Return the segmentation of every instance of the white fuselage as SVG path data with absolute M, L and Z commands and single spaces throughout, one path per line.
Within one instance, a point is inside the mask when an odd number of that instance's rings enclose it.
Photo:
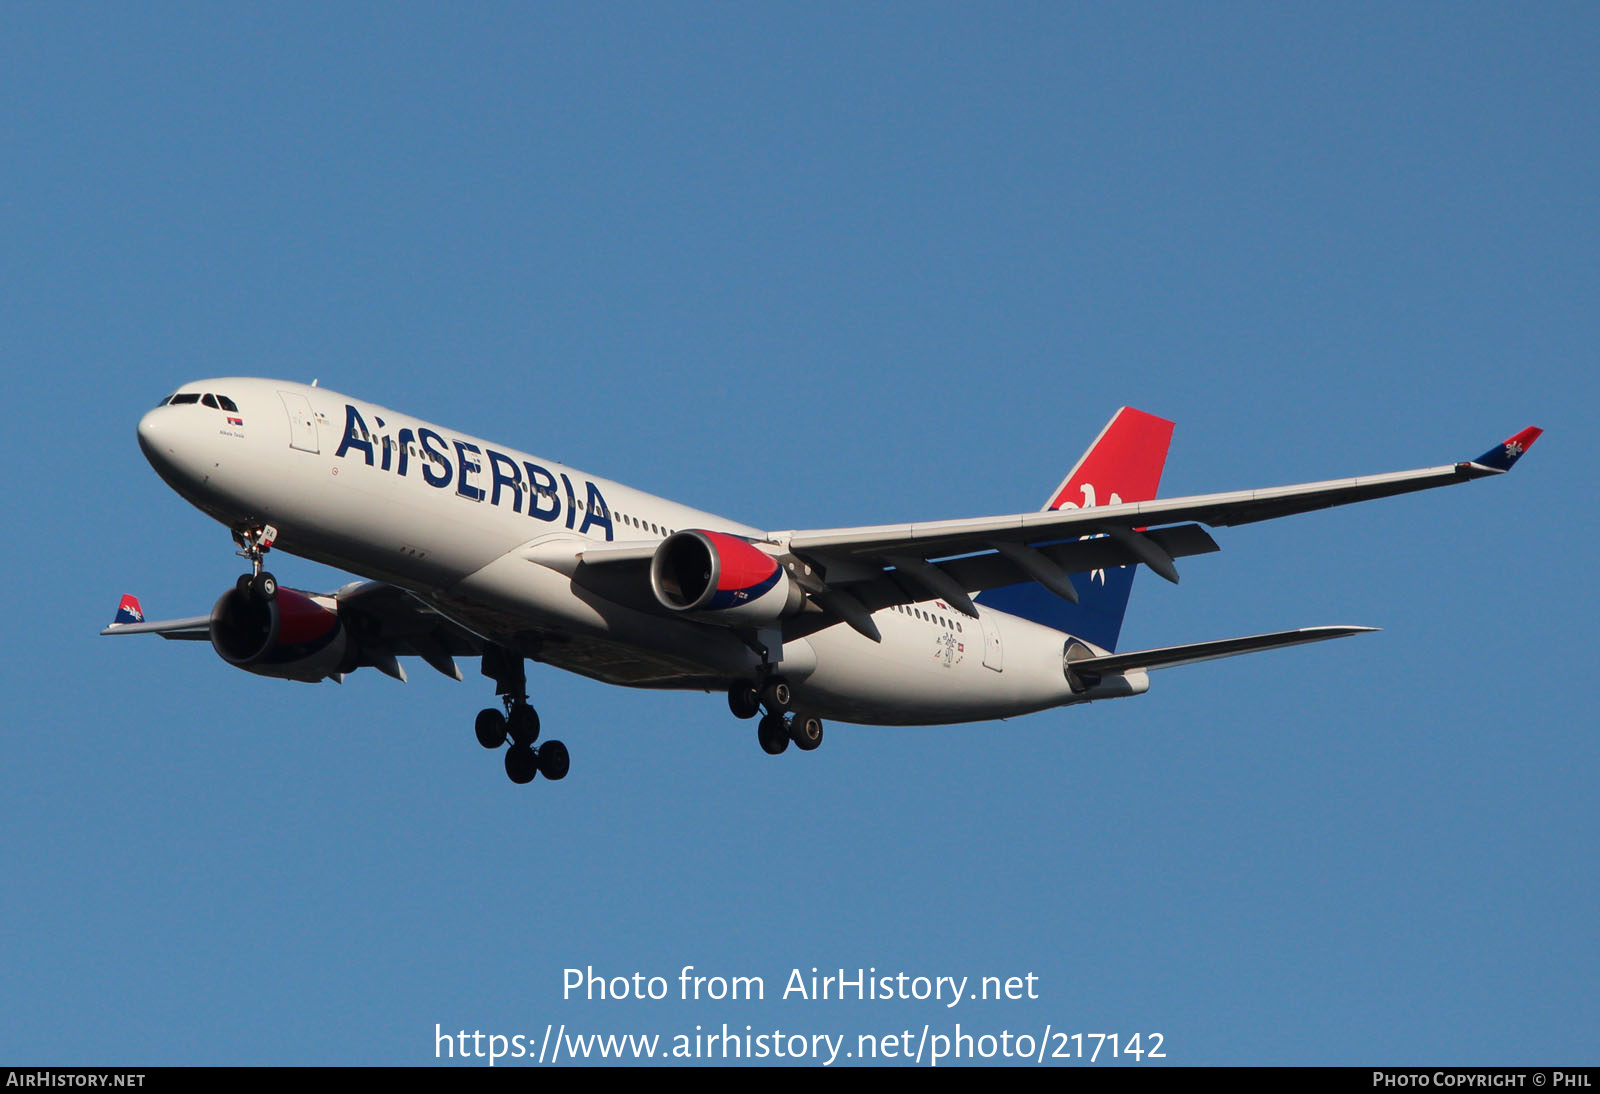
M 757 672 L 760 655 L 730 628 L 669 614 L 651 602 L 647 581 L 634 596 L 609 597 L 573 580 L 578 551 L 607 542 L 649 544 L 682 529 L 707 529 L 767 542 L 765 532 L 525 453 L 318 387 L 264 379 L 226 378 L 186 384 L 179 392 L 224 396 L 237 410 L 197 402 L 158 406 L 139 423 L 140 445 L 161 476 L 186 499 L 233 529 L 273 524 L 280 549 L 405 589 L 483 637 L 546 662 L 610 682 L 649 687 L 719 688 Z M 932 600 L 873 613 L 882 641 L 874 642 L 841 623 L 784 639 L 779 669 L 795 688 L 797 707 L 827 718 L 870 724 L 933 724 L 993 719 L 1101 696 L 1073 695 L 1063 671 L 1063 633 L 982 607 L 976 620 Z M 1143 673 L 1119 681 L 1105 696 L 1143 691 Z

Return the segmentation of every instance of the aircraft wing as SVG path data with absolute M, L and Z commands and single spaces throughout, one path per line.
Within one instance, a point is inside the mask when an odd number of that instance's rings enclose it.
M 879 607 L 939 597 L 967 615 L 976 615 L 970 592 L 1035 580 L 1068 600 L 1077 600 L 1069 574 L 1141 562 L 1171 582 L 1178 581 L 1174 558 L 1219 549 L 1199 524 L 1231 526 L 1444 486 L 1507 472 L 1543 431 L 1530 426 L 1475 459 L 1430 468 L 1270 488 L 1000 516 L 906 524 L 775 533 L 771 539 L 814 569 L 812 599 L 859 630 L 871 626 L 866 614 Z
M 366 581 L 349 583 L 334 594 L 341 608 L 362 630 L 362 650 L 377 649 L 394 656 L 417 655 L 444 674 L 460 680 L 461 676 L 451 660 L 452 656 L 472 656 L 480 654 L 487 643 L 482 637 L 467 629 L 399 587 L 379 582 Z
M 210 635 L 210 616 L 200 616 L 174 620 L 122 623 L 114 623 L 101 630 L 100 635 L 143 634 L 158 634 L 162 637 L 175 640 L 208 640 Z
M 417 656 L 443 674 L 459 680 L 462 676 L 452 657 L 481 654 L 486 641 L 398 587 L 378 582 L 353 582 L 330 594 L 317 594 L 337 602 L 341 622 L 349 628 L 360 649 L 362 662 L 404 681 L 396 657 Z M 209 641 L 211 636 L 211 616 L 202 616 L 162 621 L 145 621 L 138 598 L 125 594 L 113 623 L 99 632 L 104 635 L 157 634 L 167 639 Z

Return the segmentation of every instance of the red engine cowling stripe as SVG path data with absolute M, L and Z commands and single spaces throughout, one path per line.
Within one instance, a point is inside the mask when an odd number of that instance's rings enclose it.
M 710 541 L 718 557 L 719 567 L 717 590 L 721 592 L 744 590 L 769 582 L 778 568 L 777 561 L 740 538 L 717 532 L 703 531 L 703 535 Z
M 314 642 L 327 636 L 339 625 L 337 612 L 327 608 L 301 593 L 280 586 L 275 598 L 280 620 L 277 640 L 280 645 L 293 646 Z

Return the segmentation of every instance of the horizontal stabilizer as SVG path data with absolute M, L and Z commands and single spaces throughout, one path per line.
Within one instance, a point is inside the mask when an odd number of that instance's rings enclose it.
M 1132 652 L 1074 658 L 1069 654 L 1070 671 L 1090 687 L 1103 675 L 1183 665 L 1259 651 L 1309 643 L 1375 631 L 1379 628 L 1357 626 L 1319 626 L 1241 637 L 1215 640 Z

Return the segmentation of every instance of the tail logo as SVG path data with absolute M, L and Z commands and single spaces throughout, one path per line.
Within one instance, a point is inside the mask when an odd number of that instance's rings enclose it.
M 1090 510 L 1099 507 L 1125 507 L 1156 498 L 1174 423 L 1126 406 L 1119 410 L 1043 504 L 1042 511 Z M 1023 582 L 984 593 L 984 603 L 999 610 L 1059 630 L 1106 650 L 1115 650 L 1138 565 L 1131 563 L 1078 572 L 1072 578 L 1081 600 L 1072 604 L 1037 583 Z
M 1083 498 L 1082 506 L 1069 501 L 1061 502 L 1056 508 L 1060 510 L 1076 510 L 1096 507 L 1097 492 L 1093 484 L 1085 482 L 1078 485 Z M 1102 568 L 1090 571 L 1090 581 L 1096 581 L 1103 587 L 1106 583 L 1106 571 Z M 1114 506 L 1122 504 L 1122 498 L 1113 490 L 1107 504 Z
M 1092 483 L 1082 483 L 1078 487 L 1084 499 L 1082 506 L 1070 502 L 1063 501 L 1056 508 L 1063 510 L 1073 510 L 1091 508 L 1096 507 L 1096 489 Z M 1112 505 L 1122 504 L 1122 500 L 1119 494 L 1113 491 L 1107 504 Z

